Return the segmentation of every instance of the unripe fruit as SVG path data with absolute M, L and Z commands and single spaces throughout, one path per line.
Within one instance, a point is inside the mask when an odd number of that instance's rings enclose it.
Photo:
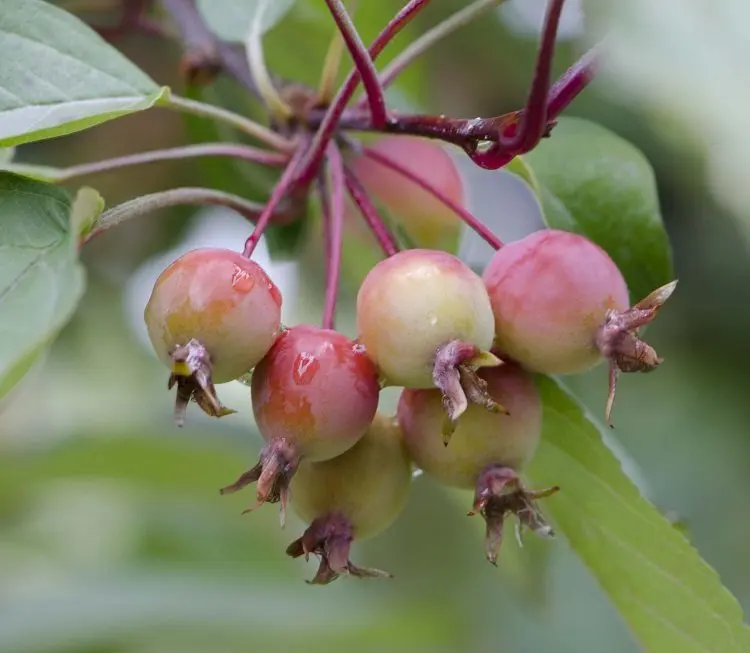
M 267 355 L 255 368 L 251 383 L 253 410 L 261 434 L 268 444 L 263 448 L 258 465 L 223 492 L 235 491 L 257 480 L 257 503 L 281 500 L 283 513 L 288 483 L 302 459 L 316 462 L 330 459 L 342 454 L 357 443 L 371 423 L 377 408 L 379 393 L 378 373 L 362 346 L 338 332 L 307 325 L 301 325 L 286 330 L 278 339 Z
M 212 384 L 231 381 L 253 368 L 269 350 L 279 333 L 282 301 L 281 293 L 260 266 L 236 252 L 217 248 L 192 250 L 175 261 L 158 277 L 144 313 L 149 336 L 157 355 L 174 372 L 170 384 L 178 383 L 178 419 L 191 395 L 208 414 L 223 415 L 225 411 L 216 399 Z
M 323 462 L 303 461 L 291 484 L 294 511 L 310 526 L 301 537 L 288 547 L 287 553 L 293 557 L 314 553 L 321 557 L 320 567 L 312 583 L 326 584 L 344 573 L 360 577 L 391 575 L 381 571 L 356 567 L 349 560 L 349 549 L 353 540 L 361 540 L 378 534 L 390 526 L 404 507 L 411 481 L 411 463 L 404 447 L 400 431 L 394 419 L 378 415 L 362 438 L 342 456 Z
M 490 465 L 499 464 L 519 471 L 531 460 L 540 439 L 542 422 L 542 407 L 538 392 L 531 378 L 516 365 L 506 364 L 499 367 L 480 370 L 478 374 L 486 383 L 489 394 L 507 408 L 509 414 L 490 413 L 478 406 L 470 405 L 459 419 L 449 445 L 445 445 L 439 436 L 442 426 L 443 414 L 441 393 L 436 390 L 421 390 L 405 389 L 401 395 L 398 407 L 398 418 L 409 454 L 418 467 L 444 484 L 460 488 L 474 488 L 479 474 Z
M 569 374 L 587 370 L 607 357 L 612 363 L 612 385 L 607 413 L 609 420 L 616 371 L 651 371 L 661 362 L 653 350 L 637 338 L 637 328 L 651 321 L 674 289 L 675 283 L 660 288 L 631 309 L 626 284 L 618 268 L 604 250 L 581 235 L 551 229 L 537 232 L 501 248 L 494 256 L 483 275 L 492 304 L 496 328 L 495 346 L 505 355 L 532 371 L 549 374 Z
M 470 406 L 459 419 L 450 443 L 446 446 L 440 436 L 442 417 L 442 400 L 439 391 L 404 389 L 398 405 L 398 422 L 402 429 L 407 450 L 417 466 L 446 485 L 475 490 L 474 512 L 481 512 L 487 524 L 485 547 L 487 559 L 494 564 L 501 546 L 504 521 L 508 514 L 515 514 L 521 526 L 525 526 L 546 538 L 554 534 L 533 500 L 557 491 L 555 487 L 539 492 L 524 489 L 518 474 L 534 455 L 541 436 L 542 408 L 539 396 L 532 379 L 518 365 L 506 364 L 500 367 L 482 370 L 478 374 L 486 382 L 489 395 L 508 409 L 509 415 L 492 414 L 476 406 Z
M 469 400 L 484 402 L 482 388 L 476 384 L 473 367 L 500 363 L 488 353 L 494 334 L 494 320 L 489 299 L 482 280 L 457 257 L 442 251 L 413 249 L 403 251 L 381 262 L 371 270 L 360 289 L 357 299 L 357 322 L 359 338 L 389 384 L 413 388 L 438 388 L 443 392 L 449 417 L 453 422 L 464 411 Z
M 417 247 L 436 249 L 451 249 L 456 246 L 462 223 L 453 211 L 427 191 L 395 171 L 366 156 L 359 155 L 350 163 L 353 171 L 373 200 L 381 205 L 404 231 Z M 456 165 L 446 150 L 434 141 L 417 137 L 385 136 L 368 147 L 372 150 L 397 161 L 407 169 L 439 189 L 456 204 L 463 205 L 465 201 L 463 183 Z M 356 207 L 349 203 L 349 211 L 357 212 Z M 360 217 L 359 222 L 364 224 Z

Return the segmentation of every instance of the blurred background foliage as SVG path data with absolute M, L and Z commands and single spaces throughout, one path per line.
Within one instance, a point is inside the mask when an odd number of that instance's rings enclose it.
M 90 287 L 81 308 L 48 357 L 0 416 L 0 650 L 10 653 L 135 653 L 353 650 L 600 653 L 634 653 L 638 649 L 611 606 L 562 539 L 544 543 L 529 538 L 522 549 L 509 537 L 498 570 L 482 559 L 482 521 L 464 517 L 469 497 L 419 477 L 404 515 L 385 535 L 355 547 L 355 561 L 388 569 L 397 577 L 388 583 L 342 579 L 325 589 L 304 586 L 314 566 L 286 558 L 283 550 L 303 526 L 295 518 L 280 532 L 274 507 L 240 518 L 250 493 L 221 499 L 216 491 L 252 463 L 262 442 L 253 427 L 247 388 L 238 383 L 220 386 L 221 397 L 240 414 L 216 423 L 192 411 L 184 432 L 173 427 L 165 372 L 143 345 L 140 315 L 154 277 L 175 254 L 199 243 L 238 247 L 248 227 L 235 216 L 174 210 L 129 223 L 96 240 L 84 253 Z M 721 24 L 742 23 L 742 2 L 710 3 L 712 22 L 690 22 L 709 6 L 700 0 L 663 3 L 634 2 L 611 13 L 595 2 L 589 37 L 615 24 L 612 64 L 568 111 L 610 127 L 642 149 L 656 169 L 663 212 L 673 245 L 680 287 L 648 337 L 667 362 L 656 374 L 624 378 L 619 392 L 615 446 L 627 452 L 626 465 L 651 500 L 686 526 L 691 540 L 746 609 L 750 609 L 750 572 L 745 543 L 750 537 L 750 404 L 746 397 L 750 372 L 750 283 L 743 209 L 716 163 L 728 146 L 710 135 L 745 137 L 735 113 L 744 106 L 741 83 L 719 67 L 748 46 L 737 29 L 719 32 Z M 495 115 L 521 106 L 529 81 L 543 1 L 517 0 L 460 31 L 415 64 L 390 93 L 395 107 L 458 115 Z M 113 121 L 85 133 L 21 148 L 19 161 L 63 165 L 181 143 L 187 138 L 214 139 L 208 124 L 156 110 Z M 129 169 L 88 179 L 112 205 L 137 195 L 182 184 L 211 185 L 262 199 L 270 177 L 258 168 L 192 161 Z M 266 36 L 267 62 L 278 75 L 314 84 L 333 28 L 320 3 L 299 1 L 291 16 Z M 459 156 L 474 211 L 508 240 L 540 226 L 531 204 L 505 173 L 475 170 Z M 314 252 L 295 263 L 274 263 L 271 270 L 285 293 L 285 322 L 319 321 L 322 272 Z M 117 45 L 156 80 L 179 89 L 177 47 L 145 37 L 131 37 Z M 367 43 L 401 4 L 400 0 L 360 0 L 356 21 Z M 581 50 L 579 4 L 571 1 L 555 66 L 561 72 Z M 443 0 L 430 6 L 384 55 L 384 62 L 412 37 L 465 3 Z M 604 369 L 569 381 L 590 408 L 599 413 L 605 393 Z M 222 81 L 207 91 L 205 98 L 251 113 L 256 111 L 232 84 Z M 351 287 L 341 305 L 340 328 L 352 332 Z M 680 58 L 688 39 L 691 52 L 712 55 L 702 68 Z M 394 394 L 385 394 L 384 409 L 393 408 Z

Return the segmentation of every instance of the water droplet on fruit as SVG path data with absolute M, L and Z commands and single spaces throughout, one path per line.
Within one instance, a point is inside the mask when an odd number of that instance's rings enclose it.
M 356 354 L 365 354 L 366 352 L 366 348 L 363 344 L 359 343 L 355 343 L 352 347 L 352 351 Z
M 293 367 L 293 376 L 296 384 L 301 385 L 308 385 L 313 379 L 320 367 L 320 363 L 313 353 L 306 352 L 301 352 L 296 358 Z
M 248 293 L 255 287 L 255 281 L 251 275 L 246 271 L 235 265 L 231 283 L 233 288 L 239 292 Z

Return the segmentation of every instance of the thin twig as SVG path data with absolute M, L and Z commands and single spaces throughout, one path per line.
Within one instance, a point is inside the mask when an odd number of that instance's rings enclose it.
M 307 141 L 299 144 L 273 189 L 252 233 L 245 242 L 243 254 L 247 259 L 251 257 L 277 207 L 292 187 L 298 185 L 295 176 L 299 164 L 307 149 Z
M 338 0 L 325 0 L 351 55 L 364 87 L 370 111 L 372 124 L 376 129 L 384 126 L 387 120 L 387 114 L 384 96 L 373 61 L 342 1 Z
M 340 118 L 353 94 L 360 80 L 359 72 L 355 69 L 349 75 L 326 112 L 320 124 L 309 149 L 299 167 L 298 178 L 301 183 L 309 183 L 315 175 Z M 369 49 L 370 59 L 374 61 L 391 40 L 428 4 L 430 0 L 410 0 L 385 27 L 371 45 Z
M 486 12 L 504 2 L 506 0 L 477 0 L 455 13 L 414 40 L 381 71 L 379 75 L 381 88 L 385 89 L 391 85 L 403 70 L 433 46 L 454 32 L 468 24 Z M 362 107 L 364 100 L 360 100 L 356 105 Z
M 344 175 L 342 157 L 335 143 L 330 143 L 328 149 L 327 158 L 330 182 L 329 187 L 330 191 L 327 220 L 329 220 L 329 227 L 327 231 L 329 242 L 327 249 L 326 270 L 326 283 L 322 324 L 323 329 L 333 329 L 335 325 L 335 315 L 341 266 L 341 260 L 343 239 L 344 199 Z
M 202 143 L 192 145 L 142 152 L 88 163 L 80 164 L 56 170 L 51 176 L 56 183 L 63 183 L 75 178 L 133 166 L 171 160 L 179 160 L 200 157 L 228 157 L 240 159 L 268 166 L 283 166 L 290 158 L 286 155 L 242 145 L 229 143 Z
M 95 227 L 86 239 L 86 242 L 105 231 L 127 220 L 145 215 L 154 211 L 170 207 L 182 205 L 216 205 L 231 208 L 248 220 L 254 222 L 259 219 L 264 206 L 232 194 L 211 189 L 195 187 L 182 187 L 145 195 L 125 202 L 105 211 L 98 220 Z
M 230 125 L 239 131 L 251 136 L 276 150 L 288 152 L 294 148 L 293 143 L 270 129 L 241 115 L 217 106 L 170 94 L 160 106 L 176 110 L 185 113 L 208 118 Z
M 395 239 L 379 215 L 375 206 L 358 178 L 351 168 L 345 167 L 345 181 L 348 192 L 358 208 L 362 216 L 387 257 L 397 254 L 399 249 Z
M 365 156 L 400 174 L 425 190 L 450 209 L 491 246 L 495 249 L 500 249 L 503 245 L 501 240 L 479 220 L 463 207 L 453 201 L 438 188 L 434 186 L 421 177 L 391 158 L 371 148 L 364 148 L 362 151 Z
M 206 77 L 209 79 L 222 70 L 236 80 L 257 98 L 259 94 L 249 70 L 244 49 L 220 40 L 208 26 L 194 0 L 161 0 L 161 4 L 165 12 L 171 17 L 180 36 L 184 51 L 183 69 L 188 77 L 188 81 L 198 81 Z

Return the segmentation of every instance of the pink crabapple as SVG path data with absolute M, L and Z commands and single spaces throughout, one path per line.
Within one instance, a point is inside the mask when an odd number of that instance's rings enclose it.
M 185 410 L 191 398 L 209 415 L 218 417 L 234 412 L 221 405 L 215 393 L 214 383 L 228 382 L 251 370 L 270 349 L 280 330 L 282 295 L 273 282 L 258 264 L 231 250 L 212 248 L 191 250 L 170 264 L 158 278 L 144 312 L 149 337 L 158 356 L 172 371 L 168 387 L 178 386 L 175 413 L 178 425 L 183 423 Z
M 438 387 L 441 391 L 446 412 L 445 433 L 449 436 L 455 422 L 470 402 L 483 405 L 489 410 L 505 410 L 487 395 L 483 382 L 476 374 L 476 367 L 499 365 L 501 361 L 489 353 L 494 335 L 494 319 L 488 295 L 481 278 L 456 257 L 448 253 L 434 250 L 412 249 L 400 252 L 378 263 L 369 273 L 359 291 L 357 299 L 357 326 L 360 339 L 388 384 L 420 389 Z
M 293 510 L 309 525 L 301 537 L 290 544 L 286 552 L 292 557 L 308 556 L 312 553 L 320 557 L 320 566 L 311 584 L 327 584 L 344 574 L 359 577 L 391 577 L 387 572 L 354 566 L 349 560 L 350 547 L 353 541 L 372 537 L 382 532 L 393 523 L 405 505 L 412 478 L 411 463 L 404 446 L 400 430 L 395 420 L 378 414 L 362 438 L 343 455 L 324 462 L 303 461 L 291 484 Z
M 301 460 L 320 462 L 340 456 L 357 443 L 371 423 L 376 412 L 380 389 L 377 371 L 360 344 L 335 331 L 308 325 L 298 325 L 283 332 L 264 359 L 256 366 L 252 376 L 251 389 L 253 410 L 259 430 L 266 443 L 255 466 L 244 474 L 233 484 L 222 489 L 223 494 L 237 491 L 257 481 L 257 507 L 265 502 L 281 502 L 281 518 L 284 522 L 289 483 Z
M 676 287 L 676 281 L 659 288 L 631 308 L 626 283 L 620 271 L 606 252 L 584 236 L 559 230 L 548 229 L 536 232 L 518 241 L 503 246 L 493 257 L 483 275 L 493 308 L 496 328 L 495 348 L 504 356 L 516 361 L 530 371 L 548 374 L 569 374 L 587 370 L 606 358 L 610 364 L 610 387 L 605 419 L 610 423 L 618 372 L 651 371 L 662 362 L 653 349 L 638 337 L 638 328 L 651 322 Z
M 469 406 L 457 422 L 456 428 L 447 447 L 440 435 L 442 419 L 442 399 L 438 390 L 405 389 L 401 395 L 397 413 L 407 450 L 415 464 L 427 474 L 448 486 L 475 490 L 473 513 L 480 512 L 486 521 L 485 551 L 488 560 L 495 565 L 502 540 L 504 521 L 508 514 L 516 514 L 519 529 L 525 526 L 542 536 L 549 537 L 554 533 L 533 501 L 556 492 L 557 488 L 531 492 L 524 488 L 518 474 L 534 455 L 541 436 L 542 422 L 542 404 L 532 378 L 516 364 L 506 364 L 500 367 L 481 369 L 478 374 L 486 382 L 488 392 L 493 399 L 508 408 L 509 414 L 491 413 L 477 406 Z
M 455 247 L 461 228 L 461 222 L 455 213 L 433 195 L 399 173 L 364 155 L 357 155 L 353 159 L 350 167 L 369 195 L 387 211 L 395 223 L 400 226 L 417 247 L 432 249 L 449 249 Z M 444 147 L 431 140 L 420 138 L 400 136 L 386 136 L 367 146 L 369 150 L 398 161 L 406 168 L 440 190 L 457 205 L 465 205 L 463 181 L 456 165 Z M 353 202 L 348 202 L 348 214 L 357 213 Z M 356 216 L 356 225 L 361 225 L 362 221 Z

